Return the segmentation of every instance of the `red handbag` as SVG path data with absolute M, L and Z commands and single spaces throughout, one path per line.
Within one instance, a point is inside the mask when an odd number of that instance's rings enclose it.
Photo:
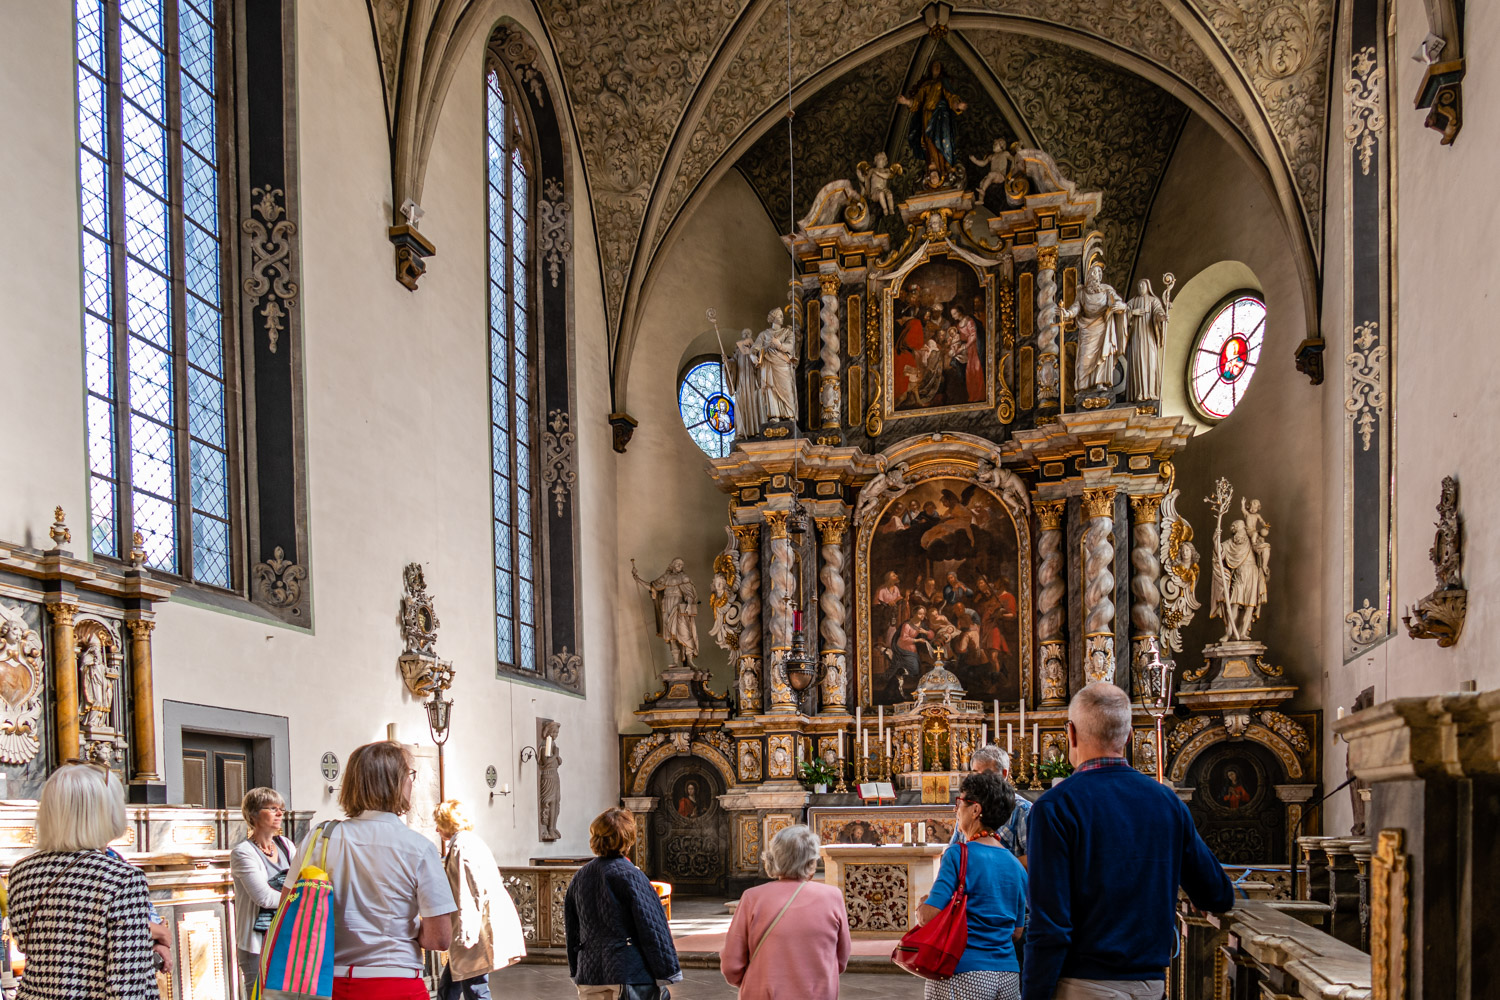
M 961 843 L 957 885 L 947 905 L 928 922 L 905 933 L 892 953 L 892 961 L 901 968 L 924 979 L 941 980 L 951 978 L 966 947 L 967 939 L 966 869 L 967 843 Z

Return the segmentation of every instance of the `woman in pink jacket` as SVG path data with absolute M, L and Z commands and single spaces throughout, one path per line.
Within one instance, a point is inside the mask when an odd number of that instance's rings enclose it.
M 838 978 L 847 965 L 851 947 L 846 908 L 839 888 L 812 880 L 818 861 L 818 839 L 808 826 L 800 825 L 781 830 L 772 840 L 764 859 L 766 871 L 775 881 L 749 889 L 742 896 L 731 923 L 721 957 L 721 969 L 728 983 L 739 988 L 741 1000 L 796 997 L 808 1000 L 836 1000 L 839 993 Z

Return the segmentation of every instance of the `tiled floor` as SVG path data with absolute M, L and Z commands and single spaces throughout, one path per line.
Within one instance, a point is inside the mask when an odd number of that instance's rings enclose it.
M 519 965 L 491 976 L 492 993 L 496 1000 L 576 1000 L 577 994 L 564 966 Z M 839 994 L 843 1000 L 918 1000 L 922 995 L 922 982 L 913 976 L 863 973 L 842 975 Z M 687 969 L 683 981 L 670 987 L 673 1000 L 736 1000 L 738 992 L 727 984 L 717 970 Z

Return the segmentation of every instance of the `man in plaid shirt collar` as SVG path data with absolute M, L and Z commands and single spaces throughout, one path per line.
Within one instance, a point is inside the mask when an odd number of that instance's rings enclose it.
M 1017 791 L 1015 797 L 1015 807 L 1006 823 L 995 835 L 1000 841 L 1024 866 L 1026 862 L 1026 850 L 1031 803 Z M 970 769 L 975 772 L 997 772 L 1008 781 L 1010 780 L 1010 756 L 1006 751 L 994 745 L 987 745 L 974 752 Z M 965 839 L 956 826 L 949 842 L 956 844 Z

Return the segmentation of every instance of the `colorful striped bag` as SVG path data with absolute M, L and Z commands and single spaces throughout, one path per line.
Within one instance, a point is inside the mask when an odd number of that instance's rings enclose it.
M 291 892 L 283 897 L 264 937 L 260 966 L 260 983 L 251 1000 L 311 1000 L 315 998 L 332 998 L 334 976 L 334 887 L 326 869 L 327 844 L 338 821 L 326 821 L 318 826 Z

